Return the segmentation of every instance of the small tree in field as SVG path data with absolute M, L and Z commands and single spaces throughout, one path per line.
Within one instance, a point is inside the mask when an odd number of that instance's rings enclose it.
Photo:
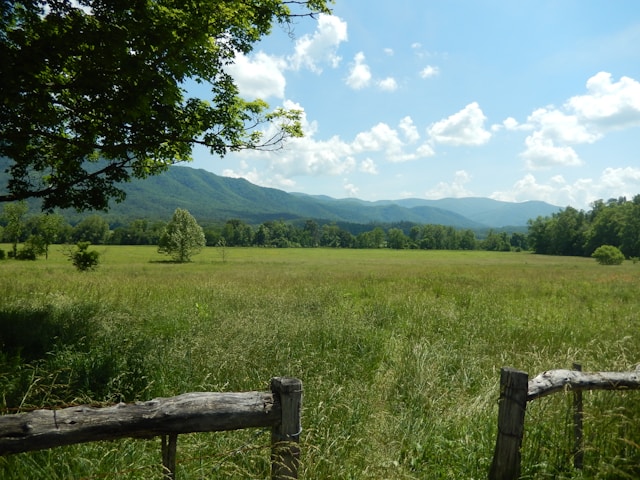
M 90 242 L 78 242 L 76 245 L 76 250 L 69 253 L 68 256 L 74 266 L 80 271 L 87 271 L 94 270 L 98 267 L 100 254 L 96 251 L 89 251 L 88 248 L 91 245 Z
M 158 246 L 158 252 L 170 255 L 174 261 L 181 263 L 189 262 L 194 254 L 197 254 L 205 246 L 206 242 L 204 232 L 202 228 L 188 211 L 184 209 L 177 208 L 175 211 L 171 220 L 166 226 L 164 231 L 160 238 Z
M 596 259 L 599 264 L 604 265 L 619 265 L 623 263 L 625 257 L 621 251 L 617 247 L 609 245 L 603 245 L 596 249 L 592 255 Z

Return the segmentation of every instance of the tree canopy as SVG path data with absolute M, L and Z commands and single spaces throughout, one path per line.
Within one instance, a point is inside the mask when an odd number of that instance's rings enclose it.
M 640 195 L 636 195 L 630 201 L 623 197 L 616 199 L 610 199 L 606 202 L 600 200 L 594 201 L 592 210 L 585 212 L 569 207 L 549 217 L 539 217 L 529 221 L 529 229 L 528 240 L 530 246 L 535 253 L 557 255 L 591 256 L 600 246 L 609 245 L 618 248 L 626 258 L 640 257 Z
M 239 53 L 245 53 L 277 23 L 288 27 L 294 18 L 328 11 L 329 0 L 288 1 L 284 0 L 241 0 L 177 2 L 173 0 L 9 0 L 0 3 L 0 165 L 7 164 L 8 185 L 0 185 L 0 203 L 39 197 L 45 210 L 72 207 L 79 210 L 107 208 L 111 197 L 120 202 L 125 196 L 118 183 L 163 172 L 173 163 L 190 159 L 194 145 L 205 145 L 216 156 L 240 149 L 278 149 L 289 136 L 301 136 L 300 111 L 271 110 L 262 99 L 242 99 L 227 68 Z M 189 98 L 185 85 L 189 80 L 209 85 L 212 93 L 210 99 Z M 268 123 L 277 125 L 273 135 L 264 135 L 261 127 Z
M 167 224 L 159 240 L 158 247 L 158 252 L 170 255 L 175 261 L 180 263 L 189 262 L 194 254 L 196 254 L 206 245 L 205 236 L 202 227 L 198 224 L 196 220 L 187 210 L 178 208 L 174 212 L 172 219 Z

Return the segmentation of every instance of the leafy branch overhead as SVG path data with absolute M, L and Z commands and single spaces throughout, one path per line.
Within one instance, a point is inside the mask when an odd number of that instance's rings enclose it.
M 289 137 L 301 136 L 300 111 L 269 108 L 265 101 L 243 99 L 227 69 L 239 52 L 246 53 L 277 24 L 290 29 L 293 19 L 328 11 L 328 0 L 294 1 L 272 0 L 244 0 L 176 2 L 171 0 L 135 1 L 79 0 L 9 1 L 0 5 L 0 160 L 7 165 L 8 185 L 0 185 L 0 202 L 41 197 L 44 208 L 107 209 L 110 197 L 120 201 L 125 197 L 117 183 L 160 173 L 176 162 L 189 161 L 194 145 L 205 145 L 215 156 L 242 149 L 279 149 Z M 189 97 L 185 86 L 190 81 L 209 86 L 210 94 L 207 99 Z

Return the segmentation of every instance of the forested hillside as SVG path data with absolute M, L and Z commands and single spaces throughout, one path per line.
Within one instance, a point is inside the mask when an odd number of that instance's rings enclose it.
M 640 257 L 640 195 L 636 195 L 631 201 L 624 198 L 595 201 L 591 210 L 586 212 L 569 207 L 547 217 L 539 217 L 530 221 L 528 238 L 529 246 L 535 253 L 557 255 L 590 256 L 599 246 L 608 245 L 618 247 L 627 258 Z

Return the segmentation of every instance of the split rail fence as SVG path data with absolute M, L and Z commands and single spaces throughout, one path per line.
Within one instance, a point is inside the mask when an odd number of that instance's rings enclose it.
M 489 480 L 514 480 L 520 478 L 521 466 L 521 449 L 524 430 L 524 424 L 527 403 L 541 397 L 570 389 L 574 396 L 574 467 L 582 469 L 582 423 L 583 417 L 582 390 L 621 390 L 640 389 L 640 366 L 633 372 L 582 372 L 579 364 L 573 364 L 573 370 L 562 369 L 546 371 L 529 380 L 527 373 L 508 367 L 501 368 L 499 409 L 498 418 L 498 431 L 494 455 L 489 475 Z
M 5 455 L 75 444 L 132 437 L 145 438 L 162 437 L 161 445 L 163 466 L 166 479 L 175 479 L 177 438 L 179 434 L 271 427 L 271 480 L 297 479 L 300 453 L 302 382 L 298 379 L 286 377 L 271 378 L 271 392 L 209 393 L 188 393 L 174 397 L 157 399 L 133 404 L 122 404 L 101 408 L 83 406 L 52 410 L 39 410 L 23 413 L 0 416 L 0 455 Z
M 294 378 L 277 377 L 271 380 L 271 392 L 209 393 L 190 393 L 168 398 L 160 398 L 133 404 L 122 404 L 101 408 L 83 406 L 52 410 L 36 410 L 31 412 L 0 416 L 0 455 L 5 455 L 75 444 L 132 437 L 137 438 L 150 438 L 161 436 L 162 460 L 166 479 L 175 479 L 177 438 L 179 434 L 271 427 L 271 480 L 297 479 L 300 459 L 299 437 L 301 430 L 302 381 Z M 489 476 L 489 480 L 514 480 L 520 477 L 521 463 L 521 451 L 527 402 L 570 388 L 574 395 L 574 465 L 580 469 L 582 465 L 582 390 L 619 390 L 640 389 L 640 368 L 632 372 L 582 372 L 579 365 L 574 365 L 574 370 L 552 370 L 544 372 L 529 380 L 527 373 L 507 367 L 501 369 L 497 440 Z

